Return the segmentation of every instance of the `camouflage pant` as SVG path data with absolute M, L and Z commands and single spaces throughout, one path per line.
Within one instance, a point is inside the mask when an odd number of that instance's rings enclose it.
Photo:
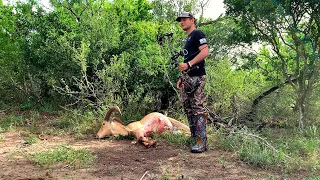
M 190 117 L 194 115 L 201 115 L 205 112 L 203 104 L 204 102 L 205 97 L 204 90 L 205 85 L 206 77 L 205 75 L 201 76 L 196 76 L 190 77 L 190 80 L 187 79 L 182 81 L 182 95 L 181 93 L 184 109 L 184 110 L 187 116 Z M 183 83 L 185 82 L 190 85 L 191 83 L 193 87 L 185 87 L 188 86 Z M 189 82 L 192 81 L 192 83 Z
M 185 84 L 182 84 L 183 88 L 182 93 L 182 99 L 185 113 L 186 113 L 188 120 L 192 137 L 200 137 L 204 140 L 206 141 L 207 136 L 206 135 L 206 123 L 204 117 L 205 110 L 203 105 L 205 97 L 204 90 L 204 89 L 206 78 L 205 74 L 204 76 L 198 76 L 190 77 L 190 81 L 194 82 L 192 83 L 189 82 L 189 86 L 190 86 L 191 83 L 195 87 L 187 87 L 187 89 Z M 184 82 L 189 80 L 185 80 L 181 82 Z

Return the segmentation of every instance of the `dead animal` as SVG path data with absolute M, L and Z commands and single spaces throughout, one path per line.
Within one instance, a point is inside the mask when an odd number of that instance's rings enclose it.
M 160 134 L 164 132 L 179 130 L 185 134 L 190 136 L 190 131 L 189 127 L 182 123 L 174 119 L 157 112 L 153 112 L 147 115 L 139 121 L 132 122 L 125 127 L 121 122 L 121 120 L 115 117 L 111 117 L 112 112 L 115 111 L 121 115 L 121 112 L 118 106 L 115 106 L 110 108 L 105 117 L 102 125 L 100 129 L 96 134 L 96 138 L 102 138 L 110 136 L 120 136 L 118 135 L 127 136 L 133 136 L 140 142 L 147 147 L 155 146 L 156 142 L 147 139 L 155 133 Z

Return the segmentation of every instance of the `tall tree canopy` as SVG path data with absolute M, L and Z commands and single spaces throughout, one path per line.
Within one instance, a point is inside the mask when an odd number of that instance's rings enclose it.
M 251 28 L 255 38 L 261 42 L 265 42 L 270 46 L 270 54 L 262 66 L 271 66 L 275 72 L 278 70 L 282 73 L 283 82 L 288 81 L 296 94 L 296 108 L 300 114 L 299 123 L 302 128 L 308 105 L 309 99 L 313 91 L 315 84 L 319 81 L 320 61 L 320 3 L 318 0 L 267 0 L 263 1 L 255 0 L 249 0 L 245 1 L 239 0 L 224 0 L 227 10 L 227 14 L 234 17 L 243 24 Z

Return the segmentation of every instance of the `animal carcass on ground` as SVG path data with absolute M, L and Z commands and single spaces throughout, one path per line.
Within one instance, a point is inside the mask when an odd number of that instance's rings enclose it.
M 186 135 L 190 135 L 190 131 L 189 127 L 182 123 L 174 119 L 157 112 L 154 112 L 147 115 L 139 121 L 132 122 L 125 127 L 121 122 L 121 120 L 115 117 L 111 117 L 112 112 L 115 111 L 121 114 L 121 112 L 118 106 L 115 106 L 110 108 L 105 117 L 102 125 L 100 129 L 95 136 L 98 138 L 103 138 L 107 136 L 116 136 L 120 135 L 124 136 L 128 136 L 132 135 L 136 137 L 139 142 L 143 143 L 147 147 L 154 146 L 156 142 L 147 139 L 155 133 L 161 134 L 162 133 L 168 131 L 180 130 L 186 134 Z

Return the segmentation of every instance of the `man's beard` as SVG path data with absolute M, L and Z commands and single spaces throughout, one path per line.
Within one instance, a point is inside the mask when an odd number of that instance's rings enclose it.
M 192 26 L 188 26 L 182 29 L 185 31 L 186 31 L 190 29 L 191 27 Z

